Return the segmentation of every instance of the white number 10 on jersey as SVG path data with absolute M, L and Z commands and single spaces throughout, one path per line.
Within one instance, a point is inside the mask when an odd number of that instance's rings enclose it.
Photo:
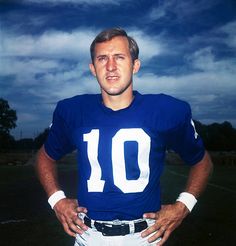
M 112 167 L 113 173 L 114 183 L 121 191 L 125 193 L 142 192 L 148 184 L 150 171 L 149 165 L 150 143 L 151 145 L 150 137 L 145 133 L 143 129 L 139 128 L 132 128 L 128 129 L 121 129 L 116 133 L 112 139 L 112 149 L 111 153 L 112 159 Z M 91 167 L 91 174 L 89 180 L 87 181 L 88 185 L 88 192 L 103 192 L 105 181 L 101 179 L 102 177 L 102 173 L 101 166 L 98 160 L 99 129 L 94 129 L 88 133 L 83 135 L 83 139 L 87 144 L 87 151 L 88 157 Z M 140 172 L 138 179 L 132 180 L 127 180 L 126 175 L 125 159 L 124 148 L 124 143 L 129 141 L 133 141 L 137 142 L 138 146 L 138 154 L 137 152 L 138 165 Z

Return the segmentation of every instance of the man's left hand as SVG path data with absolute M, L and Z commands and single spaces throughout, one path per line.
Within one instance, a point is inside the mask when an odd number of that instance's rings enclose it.
M 185 217 L 189 214 L 189 210 L 187 208 L 184 204 L 180 202 L 176 202 L 175 204 L 167 205 L 163 205 L 160 211 L 159 211 L 155 213 L 146 213 L 144 214 L 144 218 L 148 219 L 152 219 L 156 220 L 154 225 L 151 226 L 147 229 L 141 234 L 142 237 L 146 237 L 152 234 L 148 240 L 149 243 L 153 242 L 159 238 L 161 238 L 161 240 L 156 244 L 159 246 L 163 245 L 167 240 L 172 232 L 179 226 Z

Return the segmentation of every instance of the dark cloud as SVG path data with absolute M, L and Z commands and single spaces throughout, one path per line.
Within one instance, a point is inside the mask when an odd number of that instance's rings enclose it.
M 13 132 L 15 136 L 30 137 L 41 131 L 50 124 L 53 110 L 58 100 L 78 94 L 100 92 L 96 81 L 89 73 L 88 65 L 90 61 L 89 54 L 89 45 L 96 34 L 104 28 L 114 26 L 124 27 L 139 43 L 142 66 L 140 71 L 135 77 L 135 88 L 144 93 L 158 93 L 163 92 L 188 101 L 192 104 L 194 118 L 208 123 L 215 121 L 222 122 L 226 120 L 231 121 L 236 127 L 236 104 L 235 97 L 236 85 L 235 81 L 236 75 L 236 43 L 235 39 L 236 31 L 235 1 L 193 1 L 178 1 L 174 0 L 166 1 L 143 0 L 135 1 L 96 0 L 92 1 L 54 0 L 27 0 L 23 1 L 0 1 L 1 27 L 0 52 L 1 56 L 0 65 L 0 97 L 6 98 L 17 111 L 18 118 L 17 127 Z

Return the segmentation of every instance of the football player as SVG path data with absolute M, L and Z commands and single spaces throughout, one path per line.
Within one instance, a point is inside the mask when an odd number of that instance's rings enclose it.
M 60 101 L 57 105 L 53 117 L 53 121 L 48 138 L 39 152 L 36 166 L 39 178 L 49 198 L 49 203 L 54 210 L 66 233 L 75 237 L 75 246 L 84 245 L 92 246 L 119 245 L 133 246 L 142 245 L 163 245 L 175 229 L 191 211 L 205 187 L 213 165 L 208 154 L 205 150 L 200 136 L 196 133 L 189 104 L 185 102 L 164 94 L 151 94 L 143 95 L 133 89 L 133 75 L 139 71 L 140 65 L 138 44 L 121 28 L 112 28 L 102 32 L 95 38 L 90 47 L 91 57 L 90 70 L 97 80 L 101 90 L 101 94 L 92 94 L 80 95 Z M 190 172 L 185 189 L 172 204 L 165 205 L 161 204 L 160 179 L 163 171 L 166 149 L 171 149 L 177 152 L 190 167 Z M 78 169 L 78 194 L 76 199 L 67 198 L 65 193 L 61 189 L 57 177 L 56 160 L 77 149 Z

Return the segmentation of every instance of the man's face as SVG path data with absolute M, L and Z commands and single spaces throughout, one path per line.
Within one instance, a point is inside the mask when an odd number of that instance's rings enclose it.
M 133 64 L 130 53 L 128 41 L 126 37 L 118 36 L 109 41 L 104 42 L 96 44 L 95 49 L 94 64 L 90 64 L 90 69 L 94 76 L 96 76 L 99 84 L 101 88 L 102 93 L 112 96 L 121 94 L 128 89 L 132 89 L 132 75 L 138 71 L 140 66 L 139 60 L 135 60 Z

